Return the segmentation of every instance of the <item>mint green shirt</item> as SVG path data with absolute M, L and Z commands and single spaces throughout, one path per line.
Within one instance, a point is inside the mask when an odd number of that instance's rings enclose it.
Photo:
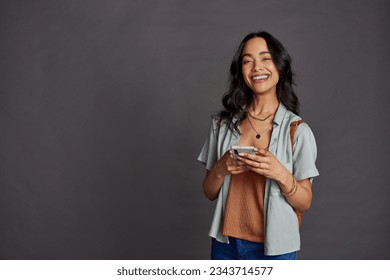
M 314 177 L 320 175 L 315 164 L 317 153 L 317 149 L 314 136 L 309 126 L 305 123 L 300 124 L 297 129 L 294 136 L 294 150 L 293 152 L 290 137 L 290 123 L 301 119 L 300 117 L 289 111 L 281 104 L 280 104 L 274 118 L 273 130 L 271 136 L 269 150 L 295 177 L 298 181 L 304 179 L 308 178 L 312 181 Z M 265 185 L 264 208 L 264 246 L 266 255 L 279 255 L 300 250 L 300 241 L 299 228 L 297 216 L 294 210 L 283 195 L 277 182 L 267 178 Z M 211 170 L 215 162 L 221 158 L 231 147 L 239 142 L 239 135 L 228 129 L 226 122 L 222 120 L 220 128 L 217 123 L 217 119 L 213 118 L 210 132 L 204 144 L 200 154 L 198 160 L 205 164 L 207 169 Z M 223 220 L 230 180 L 230 175 L 224 177 L 223 186 L 220 189 L 209 235 L 220 242 L 229 243 L 229 237 L 222 235 L 222 230 Z

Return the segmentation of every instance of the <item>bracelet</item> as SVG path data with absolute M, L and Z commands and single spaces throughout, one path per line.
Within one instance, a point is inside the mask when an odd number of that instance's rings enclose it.
M 290 197 L 294 195 L 296 193 L 297 189 L 297 182 L 294 176 L 293 177 L 293 185 L 291 190 L 287 193 L 284 193 L 282 190 L 283 195 L 287 196 L 285 197 Z

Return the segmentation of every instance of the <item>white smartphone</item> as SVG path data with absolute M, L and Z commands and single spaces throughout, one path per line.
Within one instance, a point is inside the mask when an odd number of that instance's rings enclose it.
M 254 147 L 252 146 L 232 146 L 233 156 L 234 159 L 237 160 L 237 157 L 239 153 L 242 153 L 255 154 Z

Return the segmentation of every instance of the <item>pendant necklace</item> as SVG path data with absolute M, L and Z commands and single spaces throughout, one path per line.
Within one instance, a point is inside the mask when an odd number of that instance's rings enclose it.
M 248 119 L 249 123 L 253 130 L 254 130 L 256 134 L 256 138 L 259 139 L 261 138 L 261 133 L 264 133 L 266 131 L 272 126 L 273 122 L 271 122 L 269 126 L 264 130 L 260 132 L 260 133 L 256 131 L 256 130 L 252 124 L 249 118 Z

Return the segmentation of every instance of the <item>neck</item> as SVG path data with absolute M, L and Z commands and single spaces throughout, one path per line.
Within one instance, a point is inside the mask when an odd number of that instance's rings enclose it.
M 279 101 L 277 99 L 276 94 L 274 95 L 259 95 L 253 94 L 253 99 L 251 105 L 249 106 L 249 110 L 251 114 L 257 116 L 275 113 L 279 105 Z

